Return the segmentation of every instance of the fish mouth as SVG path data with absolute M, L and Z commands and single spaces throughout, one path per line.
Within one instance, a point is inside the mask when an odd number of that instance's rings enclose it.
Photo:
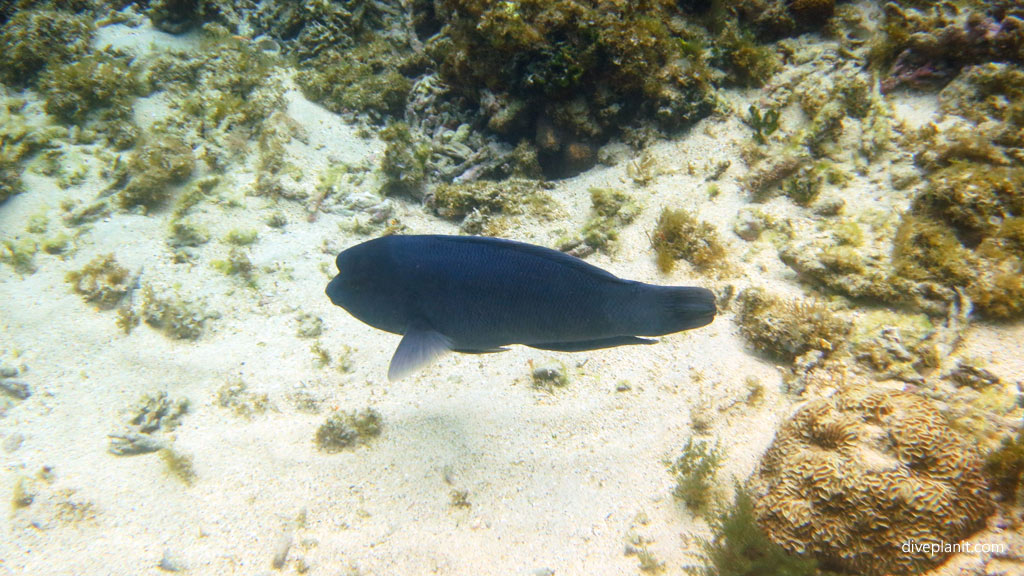
M 328 283 L 325 289 L 325 293 L 333 303 L 338 306 L 342 306 L 341 298 L 342 294 L 341 283 L 341 275 L 338 274 Z

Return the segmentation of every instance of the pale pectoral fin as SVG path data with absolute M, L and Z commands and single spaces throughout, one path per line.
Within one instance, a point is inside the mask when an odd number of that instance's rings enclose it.
M 389 381 L 395 381 L 405 377 L 427 366 L 443 355 L 451 350 L 449 340 L 443 335 L 431 329 L 411 328 L 404 335 L 395 352 L 390 363 L 388 374 Z

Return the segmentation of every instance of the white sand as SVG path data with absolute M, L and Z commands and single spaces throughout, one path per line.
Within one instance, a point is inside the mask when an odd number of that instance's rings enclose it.
M 419 374 L 394 384 L 385 381 L 387 362 L 400 338 L 367 327 L 330 303 L 323 293 L 334 252 L 364 239 L 339 230 L 341 218 L 323 214 L 309 224 L 303 204 L 284 202 L 273 208 L 241 193 L 252 174 L 236 174 L 240 207 L 204 207 L 215 240 L 234 227 L 257 227 L 261 237 L 250 253 L 255 265 L 276 270 L 259 274 L 258 290 L 251 290 L 209 266 L 227 250 L 211 241 L 194 265 L 173 264 L 164 241 L 169 214 L 113 215 L 75 240 L 75 251 L 65 259 L 39 254 L 37 272 L 23 277 L 0 265 L 0 351 L 7 362 L 23 366 L 34 395 L 0 418 L 0 441 L 22 434 L 21 447 L 3 454 L 0 501 L 9 502 L 17 481 L 49 466 L 54 482 L 36 482 L 36 502 L 0 520 L 0 574 L 154 574 L 166 549 L 194 574 L 269 574 L 276 544 L 285 533 L 294 537 L 285 573 L 295 573 L 300 555 L 314 574 L 546 574 L 615 575 L 637 573 L 638 560 L 623 553 L 627 538 L 640 535 L 671 574 L 701 562 L 695 536 L 708 536 L 707 526 L 670 496 L 674 480 L 665 468 L 692 435 L 692 412 L 712 413 L 709 437 L 719 440 L 727 456 L 717 482 L 726 496 L 733 480 L 749 475 L 791 403 L 781 392 L 781 371 L 746 348 L 728 311 L 707 328 L 666 337 L 658 344 L 565 355 L 518 347 L 507 353 L 481 356 L 451 355 Z M 616 257 L 597 254 L 588 260 L 623 277 L 665 284 L 735 285 L 737 291 L 751 281 L 795 294 L 799 288 L 766 241 L 749 245 L 731 234 L 733 216 L 748 200 L 737 181 L 747 169 L 736 154 L 750 132 L 736 119 L 706 119 L 685 135 L 651 148 L 665 173 L 644 189 L 625 177 L 625 166 L 600 167 L 558 184 L 553 193 L 572 223 L 525 220 L 509 232 L 515 238 L 551 245 L 559 228 L 574 230 L 587 218 L 590 186 L 613 186 L 627 190 L 644 204 L 643 214 L 623 232 Z M 143 324 L 126 337 L 115 325 L 113 312 L 97 312 L 71 291 L 63 276 L 107 251 L 132 270 L 143 268 L 143 284 L 180 285 L 184 294 L 201 297 L 221 315 L 197 342 L 174 341 Z M 683 263 L 669 277 L 658 274 L 646 236 L 663 206 L 687 207 L 718 227 L 741 271 L 726 282 L 698 276 Z M 122 430 L 125 409 L 158 390 L 191 400 L 191 409 L 173 435 L 175 449 L 194 457 L 197 479 L 191 487 L 166 474 L 156 454 L 120 457 L 107 453 L 108 435 Z M 353 128 L 290 91 L 288 111 L 310 135 L 306 143 L 291 143 L 289 160 L 305 169 L 307 187 L 332 163 L 380 159 L 381 143 L 355 137 Z M 84 185 L 62 192 L 51 178 L 27 173 L 28 191 L 0 206 L 0 230 L 6 239 L 18 234 L 28 217 L 45 210 L 58 229 L 59 202 L 65 197 L 89 201 L 101 186 L 94 170 Z M 367 446 L 336 454 L 319 453 L 312 441 L 317 428 L 332 411 L 369 407 L 384 415 L 385 433 Z M 308 340 L 295 335 L 298 312 L 315 314 L 324 320 L 323 346 L 336 357 L 352 346 L 352 373 L 317 367 Z M 253 392 L 268 394 L 274 409 L 246 420 L 217 405 L 216 391 L 233 378 L 241 378 Z M 1003 347 L 991 359 L 1007 377 L 1020 376 L 1021 340 L 979 326 L 971 337 Z M 531 365 L 550 360 L 566 363 L 572 384 L 550 394 L 530 386 Z M 414 233 L 456 233 L 456 227 L 403 203 L 396 216 Z M 731 158 L 715 200 L 707 199 L 704 167 Z M 288 395 L 300 390 L 324 400 L 321 414 L 300 413 Z M 748 376 L 764 384 L 767 398 L 755 409 L 743 404 Z M 60 502 L 87 503 L 91 512 L 79 521 L 60 521 Z M 274 208 L 285 213 L 290 224 L 278 231 L 258 223 Z M 876 193 L 871 172 L 850 184 L 851 193 Z M 469 508 L 453 507 L 452 490 L 468 490 Z M 779 199 L 764 208 L 780 214 L 796 210 Z M 631 391 L 616 392 L 619 381 L 629 382 Z

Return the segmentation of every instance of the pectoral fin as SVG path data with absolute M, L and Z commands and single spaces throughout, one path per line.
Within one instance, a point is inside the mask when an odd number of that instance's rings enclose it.
M 403 378 L 423 368 L 451 350 L 449 340 L 443 335 L 431 329 L 417 328 L 410 328 L 404 335 L 395 352 L 390 363 L 388 374 L 389 381 L 395 381 Z

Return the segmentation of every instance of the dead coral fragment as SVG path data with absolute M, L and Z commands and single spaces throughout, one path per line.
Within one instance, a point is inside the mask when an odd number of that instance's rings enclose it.
M 753 346 L 784 361 L 792 361 L 809 351 L 819 350 L 827 354 L 839 347 L 846 339 L 852 328 L 849 322 L 837 316 L 826 305 L 810 300 L 792 300 L 770 295 L 760 288 L 748 288 L 741 293 L 737 299 L 739 306 L 738 320 L 741 333 Z
M 671 272 L 677 259 L 685 259 L 699 270 L 704 271 L 725 266 L 726 252 L 718 237 L 715 227 L 709 223 L 698 221 L 691 213 L 684 209 L 672 210 L 664 207 L 652 235 L 652 244 L 656 252 L 659 269 L 664 273 Z
M 209 319 L 219 317 L 218 313 L 205 310 L 198 304 L 185 300 L 177 293 L 158 294 L 151 285 L 147 285 L 142 288 L 141 295 L 141 317 L 149 325 L 165 332 L 168 336 L 179 339 L 192 340 L 198 339 L 205 327 L 205 322 Z
M 543 182 L 535 180 L 512 178 L 500 182 L 480 180 L 475 182 L 455 184 L 440 184 L 427 203 L 437 214 L 447 219 L 462 222 L 460 227 L 462 231 L 471 234 L 488 233 L 493 235 L 500 224 L 500 218 L 528 214 L 536 216 L 549 216 L 552 212 L 552 199 L 544 190 Z
M 744 184 L 754 202 L 761 202 L 770 198 L 780 184 L 785 180 L 796 174 L 809 160 L 806 156 L 797 155 L 785 155 L 776 159 L 766 160 L 751 171 L 744 180 Z
M 613 249 L 618 238 L 619 230 L 633 221 L 640 212 L 640 206 L 632 197 L 620 190 L 609 188 L 590 188 L 593 216 L 585 224 L 579 235 L 559 242 L 559 249 L 578 257 L 584 257 L 596 251 L 608 252 Z
M 319 450 L 329 453 L 336 453 L 360 444 L 364 444 L 381 434 L 383 424 L 381 415 L 374 408 L 368 408 L 363 410 L 351 412 L 341 412 L 331 415 L 317 430 L 315 437 L 315 442 Z
M 263 414 L 271 405 L 267 393 L 255 393 L 248 390 L 248 385 L 238 377 L 225 383 L 217 392 L 217 405 L 223 408 L 230 408 L 238 416 L 251 419 L 254 415 Z
M 886 574 L 916 574 L 945 560 L 943 554 L 912 554 L 901 549 L 910 534 L 919 543 L 956 543 L 982 527 L 992 508 L 979 453 L 965 439 L 949 428 L 943 415 L 926 400 L 916 395 L 865 385 L 846 385 L 833 398 L 811 401 L 782 426 L 763 458 L 751 484 L 756 499 L 755 512 L 758 522 L 771 539 L 790 552 L 810 555 L 825 564 L 853 573 L 875 576 Z
M 160 392 L 154 395 L 144 395 L 140 400 L 132 416 L 128 421 L 130 426 L 139 432 L 149 434 L 159 431 L 170 431 L 175 429 L 179 424 L 182 417 L 188 412 L 189 402 L 187 398 L 182 398 L 172 401 L 166 392 Z
M 117 306 L 132 288 L 134 280 L 127 269 L 118 264 L 112 253 L 96 257 L 80 270 L 69 272 L 66 276 L 66 280 L 72 287 L 74 291 L 82 296 L 86 301 L 95 304 L 100 310 L 110 310 Z

